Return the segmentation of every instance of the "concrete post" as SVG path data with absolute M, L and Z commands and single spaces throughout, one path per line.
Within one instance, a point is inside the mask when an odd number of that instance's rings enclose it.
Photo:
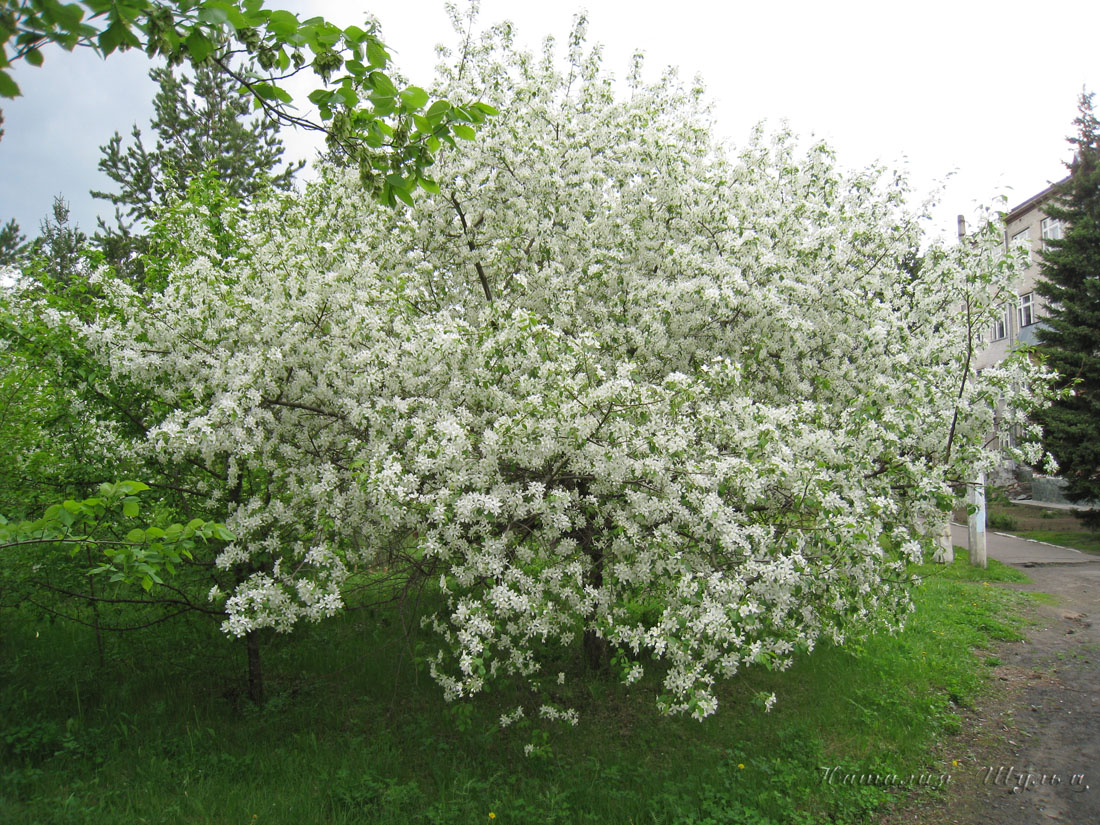
M 985 472 L 978 474 L 976 481 L 968 485 L 968 509 L 974 510 L 968 517 L 968 532 L 969 560 L 971 565 L 983 568 L 987 568 L 986 541 L 986 513 L 985 490 Z

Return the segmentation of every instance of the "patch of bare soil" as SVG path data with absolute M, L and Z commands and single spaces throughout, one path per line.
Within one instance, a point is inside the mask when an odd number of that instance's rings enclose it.
M 912 798 L 907 806 L 881 819 L 881 825 L 1035 825 L 1043 823 L 1094 825 L 1100 822 L 1100 567 L 1100 563 L 1030 566 L 1027 572 L 1032 584 L 1003 586 L 1052 594 L 1057 602 L 1035 606 L 1037 623 L 1024 642 L 1004 644 L 995 654 L 1003 663 L 994 669 L 995 688 L 977 707 L 965 713 L 962 732 L 944 744 L 941 756 L 953 778 L 940 798 Z

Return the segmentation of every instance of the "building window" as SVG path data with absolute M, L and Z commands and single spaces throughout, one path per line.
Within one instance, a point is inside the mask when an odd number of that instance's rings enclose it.
M 992 329 L 991 340 L 996 341 L 1006 338 L 1008 333 L 1008 314 L 1006 308 L 994 322 Z
M 1029 228 L 1025 228 L 1011 237 L 1009 244 L 1009 252 L 1016 252 L 1021 249 L 1027 252 L 1027 259 L 1030 264 L 1031 258 L 1031 245 L 1029 235 Z
M 1019 297 L 1019 324 L 1021 328 L 1034 324 L 1036 320 L 1035 315 L 1035 309 L 1034 292 L 1029 292 Z
M 1060 220 L 1048 217 L 1043 219 L 1041 223 L 1041 235 L 1043 242 L 1044 249 L 1047 248 L 1047 242 L 1051 240 L 1059 240 L 1063 238 L 1064 234 L 1064 223 Z

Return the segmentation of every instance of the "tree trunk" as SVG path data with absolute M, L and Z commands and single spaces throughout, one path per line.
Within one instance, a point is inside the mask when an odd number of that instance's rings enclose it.
M 607 675 L 610 671 L 610 647 L 607 641 L 599 636 L 592 629 L 586 629 L 584 634 L 583 645 L 586 663 L 590 671 L 600 675 Z
M 252 702 L 260 706 L 263 702 L 263 685 L 259 641 L 259 631 L 251 630 L 246 633 L 246 641 L 248 664 L 248 675 L 249 697 Z
M 583 648 L 587 667 L 591 672 L 601 675 L 610 674 L 610 644 L 597 634 L 595 630 L 586 628 L 583 639 Z M 596 549 L 594 540 L 595 532 L 591 524 L 587 524 L 578 536 L 582 549 L 592 562 L 587 577 L 587 583 L 597 589 L 602 586 L 604 558 L 602 552 Z

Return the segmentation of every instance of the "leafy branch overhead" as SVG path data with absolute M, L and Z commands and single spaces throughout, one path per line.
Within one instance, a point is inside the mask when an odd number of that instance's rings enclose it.
M 50 505 L 40 518 L 31 521 L 9 522 L 0 515 L 0 550 L 28 545 L 57 544 L 70 546 L 73 557 L 88 547 L 100 551 L 102 556 L 89 572 L 93 574 L 107 574 L 110 581 L 141 585 L 146 591 L 163 582 L 163 574 L 173 575 L 183 559 L 190 559 L 197 543 L 213 540 L 230 541 L 234 535 L 221 524 L 196 518 L 186 524 L 174 523 L 166 527 L 151 525 L 126 527 L 140 516 L 139 493 L 149 489 L 147 485 L 134 481 L 100 484 L 96 496 Z
M 289 11 L 267 9 L 262 0 L 179 0 L 169 3 L 146 0 L 84 0 L 69 4 L 54 0 L 0 0 L 0 97 L 12 98 L 21 94 L 10 69 L 18 60 L 37 67 L 45 61 L 42 47 L 53 42 L 70 51 L 79 46 L 91 48 L 104 57 L 133 47 L 166 59 L 171 64 L 216 65 L 252 96 L 254 107 L 275 121 L 325 133 L 330 150 L 359 167 L 363 181 L 385 204 L 412 203 L 416 188 L 439 191 L 428 171 L 441 145 L 475 137 L 475 127 L 497 112 L 486 104 L 457 105 L 445 100 L 430 102 L 427 92 L 416 86 L 399 87 L 389 75 L 390 55 L 372 23 L 342 28 L 319 17 L 302 20 Z M 301 114 L 284 82 L 304 70 L 311 70 L 323 84 L 307 96 L 318 111 L 316 120 Z M 242 54 L 251 57 L 256 68 L 238 69 L 231 61 Z

